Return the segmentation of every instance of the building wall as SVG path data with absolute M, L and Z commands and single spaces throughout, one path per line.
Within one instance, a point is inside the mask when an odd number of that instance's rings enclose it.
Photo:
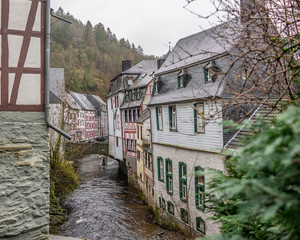
M 189 223 L 196 230 L 196 217 L 201 217 L 206 223 L 206 235 L 211 235 L 218 234 L 220 225 L 207 219 L 212 214 L 196 208 L 195 195 L 195 183 L 194 168 L 198 166 L 204 169 L 213 168 L 224 172 L 223 156 L 219 154 L 185 149 L 176 147 L 153 144 L 153 160 L 155 176 L 154 179 L 154 186 L 156 197 L 156 203 L 159 207 L 159 197 L 163 198 L 165 202 L 169 201 L 173 203 L 175 207 L 174 216 L 164 211 L 161 213 L 177 219 L 184 225 L 187 225 L 180 219 L 180 208 L 187 208 L 187 203 L 180 200 L 179 187 L 179 162 L 184 162 L 187 166 L 187 182 L 189 211 L 191 216 Z M 167 158 L 171 159 L 172 163 L 173 179 L 173 194 L 171 195 L 167 193 L 166 186 L 165 159 Z M 164 161 L 164 181 L 158 180 L 158 170 L 157 157 L 162 157 Z M 205 192 L 207 192 L 207 182 L 209 182 L 209 176 L 205 176 Z
M 163 123 L 163 130 L 157 130 L 156 108 L 151 106 L 151 115 L 152 135 L 152 139 L 153 143 L 162 143 L 171 145 L 176 146 L 181 146 L 193 149 L 211 151 L 216 152 L 220 152 L 223 146 L 223 129 L 221 123 L 222 119 L 221 116 L 217 117 L 216 116 L 220 115 L 221 109 L 221 104 L 218 102 L 204 102 L 204 112 L 206 121 L 205 128 L 205 132 L 196 134 L 194 131 L 194 111 L 193 104 L 198 102 L 196 100 L 195 102 L 174 104 L 166 105 L 162 105 Z M 167 108 L 171 105 L 176 105 L 177 127 L 177 131 L 170 131 L 169 124 L 169 109 Z M 213 116 L 213 119 L 210 119 L 210 116 Z
M 109 132 L 109 154 L 115 158 L 116 159 L 123 160 L 122 143 L 123 145 L 122 136 L 122 132 L 121 115 L 120 108 L 116 106 L 115 101 L 114 101 L 116 96 L 118 96 L 118 100 L 119 102 L 118 106 L 120 106 L 123 101 L 124 95 L 124 93 L 120 92 L 108 98 L 107 99 L 108 118 Z M 113 99 L 113 104 L 110 103 L 112 103 L 111 99 Z M 117 137 L 118 139 L 117 141 L 116 139 Z M 118 140 L 118 144 L 117 143 Z
M 44 113 L 30 112 L 1 112 L 0 117 L 0 209 L 0 239 L 16 239 L 20 240 L 27 239 L 34 240 L 45 239 L 48 232 L 49 214 L 49 138 L 47 126 L 46 127 Z

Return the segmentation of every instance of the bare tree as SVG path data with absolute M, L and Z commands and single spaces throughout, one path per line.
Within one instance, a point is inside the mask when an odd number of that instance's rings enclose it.
M 215 9 L 212 13 L 204 16 L 190 10 L 190 5 L 199 0 L 186 0 L 187 4 L 183 7 L 200 18 L 211 19 L 218 19 L 218 24 L 226 22 L 226 30 L 217 33 L 213 31 L 214 39 L 228 51 L 227 62 L 227 68 L 211 73 L 222 79 L 219 83 L 219 88 L 215 95 L 217 96 L 220 89 L 225 89 L 231 100 L 225 103 L 228 108 L 236 109 L 240 107 L 247 115 L 251 114 L 258 106 L 263 105 L 271 107 L 270 109 L 276 109 L 283 100 L 289 102 L 298 100 L 300 96 L 300 86 L 299 82 L 300 70 L 300 36 L 299 32 L 300 24 L 300 0 L 210 0 Z M 208 51 L 202 53 L 208 55 Z

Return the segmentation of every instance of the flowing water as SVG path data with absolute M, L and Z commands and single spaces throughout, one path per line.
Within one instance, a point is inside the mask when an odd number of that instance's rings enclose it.
M 65 200 L 64 205 L 70 210 L 69 219 L 62 225 L 60 234 L 66 236 L 86 238 L 93 240 L 103 239 L 104 240 L 122 239 L 126 240 L 137 239 L 185 239 L 164 230 L 155 224 L 147 206 L 138 198 L 137 193 L 133 188 L 128 185 L 126 177 L 120 171 L 117 161 L 108 158 L 105 166 L 103 166 L 101 156 L 97 154 L 91 154 L 84 157 L 78 161 L 78 169 L 82 179 L 80 189 L 75 190 L 74 193 Z

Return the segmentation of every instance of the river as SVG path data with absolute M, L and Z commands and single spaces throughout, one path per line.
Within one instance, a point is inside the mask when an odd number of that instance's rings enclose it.
M 63 205 L 69 209 L 69 218 L 61 227 L 60 235 L 83 238 L 87 238 L 93 240 L 115 240 L 113 239 L 128 240 L 165 239 L 180 240 L 185 238 L 178 233 L 170 232 L 161 228 L 154 222 L 153 217 L 148 208 L 139 198 L 136 190 L 128 185 L 127 178 L 119 169 L 118 162 L 112 159 L 108 158 L 105 166 L 102 165 L 101 155 L 96 154 L 92 154 L 85 156 L 77 162 L 78 169 L 81 179 L 81 187 L 78 189 L 64 201 Z

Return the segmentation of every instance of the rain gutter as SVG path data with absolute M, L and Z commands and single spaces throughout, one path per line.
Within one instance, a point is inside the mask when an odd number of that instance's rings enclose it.
M 50 95 L 49 91 L 50 87 L 50 0 L 46 0 L 46 28 L 45 47 L 46 47 L 45 52 L 45 121 L 48 127 L 52 128 L 52 129 L 60 134 L 66 138 L 70 140 L 71 136 L 65 132 L 58 128 L 52 124 L 51 123 L 49 119 L 49 112 L 50 108 L 49 103 Z

